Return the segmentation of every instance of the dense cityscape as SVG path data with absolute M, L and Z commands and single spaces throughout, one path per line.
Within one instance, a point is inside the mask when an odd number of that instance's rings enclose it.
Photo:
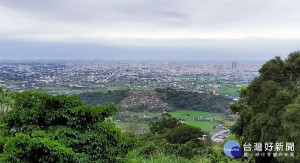
M 165 88 L 170 87 L 179 90 L 202 93 L 211 93 L 216 95 L 220 94 L 235 98 L 238 97 L 238 91 L 241 86 L 249 84 L 254 77 L 258 76 L 258 70 L 262 64 L 254 63 L 238 63 L 234 61 L 231 63 L 205 63 L 165 62 L 128 62 L 106 61 L 99 62 L 85 61 L 32 61 L 22 62 L 2 61 L 0 64 L 0 87 L 7 89 L 21 91 L 27 89 L 35 89 L 42 88 L 53 94 L 74 94 L 89 91 L 128 89 L 142 89 Z

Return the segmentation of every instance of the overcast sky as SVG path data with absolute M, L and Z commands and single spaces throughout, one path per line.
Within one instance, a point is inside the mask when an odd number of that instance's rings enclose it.
M 300 0 L 162 0 L 51 0 L 47 1 L 35 0 L 0 0 L 0 59 L 27 58 L 46 59 L 50 58 L 115 59 L 142 59 L 197 60 L 264 60 L 279 56 L 285 58 L 289 53 L 300 49 Z

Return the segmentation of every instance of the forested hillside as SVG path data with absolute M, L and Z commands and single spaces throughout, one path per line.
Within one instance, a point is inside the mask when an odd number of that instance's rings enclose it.
M 172 109 L 169 104 L 161 100 L 160 96 L 159 95 L 156 91 L 152 90 L 129 90 L 128 92 L 128 96 L 123 99 L 119 104 L 120 108 L 139 108 L 143 110 L 157 111 L 160 110 L 172 110 Z M 137 109 L 135 109 L 135 111 L 140 111 Z
M 92 105 L 100 105 L 113 104 L 117 104 L 126 97 L 128 96 L 128 90 L 116 90 L 116 91 L 98 92 L 88 92 L 77 95 L 87 104 Z
M 218 96 L 210 94 L 208 94 L 193 92 L 177 91 L 173 89 L 156 89 L 156 90 L 160 95 L 162 100 L 164 101 L 173 107 L 173 108 L 178 110 L 181 109 L 195 110 L 211 112 L 224 112 L 230 102 L 232 102 L 230 99 L 224 96 Z
M 101 92 L 85 93 L 77 95 L 85 102 L 90 105 L 104 105 L 112 103 L 119 106 L 121 110 L 125 109 L 138 112 L 146 110 L 154 111 L 169 110 L 183 110 L 181 109 L 190 110 L 195 110 L 211 112 L 223 112 L 227 109 L 228 105 L 232 100 L 224 96 L 218 96 L 210 94 L 191 92 L 178 91 L 170 88 L 166 89 L 146 90 L 123 90 L 109 91 L 105 93 Z

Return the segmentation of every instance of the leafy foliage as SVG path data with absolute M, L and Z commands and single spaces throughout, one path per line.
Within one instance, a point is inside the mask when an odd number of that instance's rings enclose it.
M 129 153 L 127 162 L 133 163 L 134 162 L 194 162 L 192 163 L 201 162 L 232 162 L 236 163 L 241 162 L 253 162 L 252 158 L 246 159 L 242 158 L 238 159 L 234 158 L 230 158 L 223 153 L 223 149 L 221 144 L 214 144 L 209 138 L 203 140 L 198 138 L 202 138 L 203 133 L 200 128 L 195 127 L 180 123 L 178 123 L 179 121 L 167 114 L 163 114 L 161 120 L 156 123 L 150 123 L 151 129 L 159 129 L 160 133 L 156 132 L 158 130 L 152 130 L 152 133 L 144 134 L 139 137 L 141 141 L 139 147 Z
M 125 90 L 121 90 L 109 91 L 105 93 L 103 92 L 88 92 L 77 95 L 87 104 L 90 105 L 102 105 L 113 104 L 117 104 L 126 97 L 128 96 L 128 91 L 127 89 Z
M 164 89 L 155 89 L 159 94 L 159 98 L 170 105 L 175 109 L 179 109 L 182 110 L 186 109 L 191 110 L 195 110 L 211 112 L 223 112 L 227 109 L 228 105 L 232 100 L 224 96 L 217 96 L 210 94 L 204 94 L 193 92 L 176 91 L 176 90 L 170 88 Z M 78 95 L 84 102 L 90 105 L 104 105 L 113 103 L 114 104 L 119 104 L 121 100 L 128 96 L 128 90 L 117 90 L 115 91 L 110 91 L 106 93 L 101 92 L 93 93 L 88 92 L 84 93 Z M 155 108 L 149 109 L 149 106 L 145 105 L 140 105 L 138 106 L 132 106 L 125 108 L 120 108 L 121 110 L 125 110 L 135 112 L 142 112 L 146 110 L 153 112 L 160 112 L 166 108 Z
M 265 63 L 259 71 L 261 75 L 252 82 L 247 88 L 243 88 L 240 93 L 240 100 L 230 106 L 232 112 L 241 114 L 237 122 L 232 128 L 232 132 L 239 136 L 244 138 L 244 141 L 252 143 L 257 142 L 295 142 L 295 144 L 300 144 L 300 121 L 299 117 L 300 109 L 300 89 L 299 85 L 300 73 L 300 52 L 295 52 L 290 54 L 288 58 L 284 61 L 277 57 Z M 284 162 L 300 162 L 300 148 L 295 145 L 295 159 L 287 158 L 278 158 L 277 161 Z M 259 162 L 276 161 L 275 157 L 268 160 L 262 158 L 256 160 Z
M 164 132 L 164 130 L 169 129 L 170 129 L 180 126 L 181 124 L 178 120 L 170 115 L 170 114 L 167 113 L 162 115 L 162 119 L 159 121 L 150 122 L 149 124 L 150 128 L 150 131 L 155 134 L 160 134 Z
M 191 92 L 177 91 L 173 89 L 169 88 L 167 89 L 156 89 L 157 92 L 159 92 L 163 101 L 166 102 L 176 109 L 184 109 L 195 110 L 211 112 L 224 112 L 228 105 L 231 100 L 228 98 L 224 96 L 217 96 L 210 94 L 204 94 L 195 92 Z
M 3 90 L 1 87 L 0 89 L 0 115 L 4 114 L 11 109 L 11 108 L 13 101 L 10 96 L 10 92 L 9 94 L 8 90 Z
M 1 162 L 120 162 L 124 158 L 126 154 L 134 145 L 134 139 L 123 135 L 120 130 L 116 128 L 114 124 L 105 119 L 113 115 L 118 111 L 117 106 L 111 104 L 102 107 L 96 106 L 89 106 L 84 104 L 79 97 L 71 97 L 63 95 L 52 96 L 39 89 L 38 91 L 25 91 L 21 93 L 13 93 L 12 96 L 15 101 L 12 110 L 1 117 L 1 138 L 0 144 L 1 154 L 0 156 Z
M 180 123 L 177 119 L 173 117 L 169 114 L 163 114 L 161 120 L 154 122 L 150 122 L 150 130 L 153 134 L 146 138 L 147 144 L 141 147 L 139 152 L 140 154 L 148 156 L 158 152 L 163 152 L 170 155 L 175 154 L 179 156 L 187 158 L 191 158 L 197 155 L 205 153 L 210 151 L 201 139 L 203 135 L 203 133 L 200 128 L 195 127 Z

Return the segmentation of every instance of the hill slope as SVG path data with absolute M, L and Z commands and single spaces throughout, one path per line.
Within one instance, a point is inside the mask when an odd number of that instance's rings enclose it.
M 156 91 L 152 90 L 129 90 L 128 92 L 128 96 L 123 99 L 119 104 L 119 106 L 122 108 L 135 107 L 142 106 L 140 105 L 145 106 L 149 109 L 161 108 L 162 109 L 167 110 L 171 110 L 172 108 L 169 104 L 161 100 L 160 96 Z
M 188 110 L 195 110 L 211 112 L 223 112 L 228 108 L 228 104 L 233 101 L 231 99 L 221 95 L 217 96 L 212 94 L 208 94 L 193 92 L 177 91 L 173 89 L 156 89 L 156 90 L 160 95 L 162 100 L 170 105 L 175 109 L 178 110 L 183 110 L 181 109 Z
M 233 101 L 228 98 L 224 96 L 217 96 L 210 94 L 203 94 L 192 92 L 177 91 L 173 89 L 158 89 L 154 90 L 124 90 L 110 91 L 106 93 L 101 92 L 95 93 L 83 93 L 78 95 L 84 102 L 90 105 L 105 105 L 110 103 L 117 104 L 121 110 L 126 109 L 132 111 L 137 111 L 139 112 L 145 110 L 153 111 L 170 110 L 179 110 L 183 109 L 188 110 L 195 110 L 211 112 L 224 112 L 228 108 L 228 104 Z

